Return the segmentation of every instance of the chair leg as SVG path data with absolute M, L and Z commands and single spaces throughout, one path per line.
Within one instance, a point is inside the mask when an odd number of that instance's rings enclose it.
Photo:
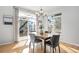
M 60 52 L 60 46 L 58 44 L 59 54 Z
M 29 44 L 29 51 L 31 46 L 31 41 Z
M 35 46 L 33 42 L 33 54 L 34 52 L 34 46 Z
M 56 46 L 55 48 L 55 53 L 56 51 Z
M 29 44 L 29 51 L 30 53 L 31 42 Z
M 52 48 L 53 52 L 54 54 L 54 48 Z
M 42 49 L 42 41 L 41 43 L 41 51 Z
M 51 46 L 50 48 L 50 54 L 51 52 Z

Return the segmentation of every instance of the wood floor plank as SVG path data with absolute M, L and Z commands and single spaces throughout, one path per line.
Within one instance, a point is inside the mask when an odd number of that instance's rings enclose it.
M 0 45 L 0 53 L 32 53 L 32 49 L 31 47 L 29 51 L 29 46 L 25 40 L 23 41 L 21 41 L 17 43 L 15 43 L 4 45 Z M 67 44 L 60 43 L 61 54 L 62 53 L 79 53 L 79 50 L 76 49 L 71 47 L 72 46 L 65 45 Z M 40 44 L 37 44 L 39 45 L 35 47 L 35 53 L 43 53 L 43 48 L 41 51 Z M 46 50 L 48 54 L 49 52 L 50 54 L 50 50 L 48 45 Z M 57 51 L 56 53 L 58 53 L 58 48 Z

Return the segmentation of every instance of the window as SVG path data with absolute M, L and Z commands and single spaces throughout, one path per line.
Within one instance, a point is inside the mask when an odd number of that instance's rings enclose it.
M 35 29 L 36 25 L 35 27 L 36 21 L 36 19 L 32 17 L 28 19 L 30 20 L 28 22 L 29 28 L 30 33 L 31 32 L 35 32 L 36 30 Z

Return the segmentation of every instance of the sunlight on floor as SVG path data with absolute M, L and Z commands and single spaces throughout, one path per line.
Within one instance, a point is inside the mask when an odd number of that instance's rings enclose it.
M 69 48 L 72 50 L 78 53 L 79 53 L 79 50 L 73 49 L 75 48 Z
M 63 45 L 59 46 L 67 52 L 73 53 L 73 52 L 70 48 Z
M 29 53 L 29 48 L 25 48 L 22 53 Z
M 21 42 L 16 44 L 12 49 L 15 49 L 23 46 L 27 43 L 24 41 L 23 41 Z

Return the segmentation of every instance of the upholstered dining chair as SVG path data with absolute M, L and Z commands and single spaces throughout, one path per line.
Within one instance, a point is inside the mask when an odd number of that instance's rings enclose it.
M 51 49 L 52 47 L 53 53 L 56 52 L 56 48 L 57 46 L 60 54 L 60 50 L 59 41 L 60 35 L 53 35 L 50 39 L 49 37 L 50 40 L 46 42 L 46 45 L 50 46 L 50 51 L 51 53 Z
M 32 43 L 33 47 L 33 54 L 34 52 L 35 43 L 41 43 L 41 50 L 42 48 L 42 40 L 39 40 L 41 39 L 36 36 L 34 35 L 36 34 L 28 34 L 30 35 L 30 39 L 29 48 L 30 49 Z

